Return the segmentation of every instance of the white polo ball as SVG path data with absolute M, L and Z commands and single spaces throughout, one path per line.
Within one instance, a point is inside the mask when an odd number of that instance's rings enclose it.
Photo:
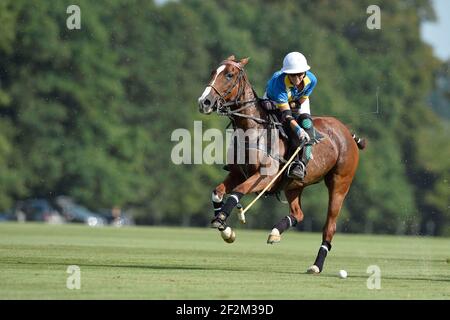
M 229 227 L 226 228 L 226 229 L 220 232 L 223 240 L 228 243 L 232 243 L 235 241 L 236 237 L 236 235 L 234 231 Z
M 347 278 L 347 271 L 344 270 L 340 270 L 339 273 L 339 277 L 343 279 Z

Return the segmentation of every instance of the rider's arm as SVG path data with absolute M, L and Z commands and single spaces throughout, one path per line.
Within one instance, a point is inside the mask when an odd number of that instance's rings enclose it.
M 282 111 L 282 121 L 285 123 L 289 123 L 290 126 L 293 130 L 298 136 L 300 139 L 305 138 L 307 139 L 306 135 L 307 135 L 305 131 L 300 126 L 292 115 L 292 111 L 289 108 Z
M 300 104 L 298 112 L 301 114 L 305 114 L 305 113 L 310 115 L 311 114 L 310 109 L 310 105 L 309 100 L 306 96 L 306 98 L 300 98 L 299 100 L 299 104 Z
M 309 72 L 307 74 L 309 81 L 307 85 L 306 89 L 302 96 L 296 101 L 301 112 L 302 113 L 306 113 L 310 114 L 309 101 L 309 97 L 312 93 L 317 84 L 317 79 L 313 73 Z
M 273 94 L 275 102 L 277 106 L 281 112 L 282 116 L 282 123 L 288 123 L 293 130 L 301 139 L 307 136 L 306 132 L 300 126 L 292 115 L 292 112 L 289 103 L 289 98 L 288 93 L 285 89 L 281 88 L 277 88 Z

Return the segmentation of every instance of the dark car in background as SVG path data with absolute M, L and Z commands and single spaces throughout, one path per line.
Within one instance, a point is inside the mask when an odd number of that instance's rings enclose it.
M 43 222 L 53 224 L 60 224 L 65 222 L 64 218 L 51 204 L 48 200 L 44 199 L 26 199 L 28 200 L 18 201 L 15 206 L 13 215 L 17 221 L 23 222 L 26 221 Z
M 17 219 L 14 213 L 13 214 L 13 210 L 11 210 L 7 212 L 0 212 L 0 222 L 4 222 L 13 221 L 17 220 Z
M 93 227 L 96 226 L 103 226 L 107 224 L 106 219 L 100 214 L 92 211 L 85 207 L 74 202 L 70 197 L 64 196 L 60 196 L 55 198 L 54 203 L 57 208 L 68 222 L 79 223 L 83 223 Z

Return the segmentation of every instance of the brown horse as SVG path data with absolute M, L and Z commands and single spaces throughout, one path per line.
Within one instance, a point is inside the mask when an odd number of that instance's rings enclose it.
M 290 215 L 283 218 L 274 228 L 270 234 L 267 242 L 272 244 L 280 241 L 282 232 L 302 221 L 304 216 L 301 206 L 301 195 L 304 188 L 318 182 L 323 179 L 328 189 L 329 199 L 327 217 L 323 230 L 322 243 L 314 263 L 306 272 L 311 273 L 318 273 L 322 271 L 326 255 L 331 248 L 331 242 L 336 231 L 336 221 L 355 174 L 359 159 L 359 149 L 364 149 L 365 141 L 351 134 L 346 126 L 333 117 L 313 117 L 314 127 L 325 137 L 321 142 L 313 146 L 313 157 L 307 165 L 307 175 L 303 181 L 295 180 L 290 180 L 283 187 L 290 209 Z M 237 61 L 234 56 L 230 56 L 213 72 L 210 81 L 202 95 L 198 100 L 200 113 L 208 114 L 216 110 L 219 114 L 229 116 L 233 123 L 235 128 L 244 130 L 263 128 L 269 123 L 269 117 L 248 80 L 244 67 L 248 63 L 248 58 Z M 233 208 L 240 205 L 239 200 L 245 194 L 259 192 L 265 188 L 276 175 L 277 171 L 267 174 L 263 174 L 261 169 L 268 165 L 259 161 L 251 164 L 246 163 L 243 170 L 239 164 L 231 164 L 229 173 L 223 182 L 214 189 L 212 195 L 215 217 L 212 222 L 212 227 L 218 228 L 226 242 L 233 242 L 235 235 L 226 224 L 226 220 Z M 287 142 L 279 137 L 278 142 L 278 151 L 280 156 L 287 159 L 289 155 Z M 278 189 L 283 180 L 281 175 L 270 188 L 269 192 Z M 225 203 L 223 199 L 225 194 L 229 195 Z M 254 148 L 253 152 L 262 153 Z M 271 158 L 272 162 L 280 159 Z

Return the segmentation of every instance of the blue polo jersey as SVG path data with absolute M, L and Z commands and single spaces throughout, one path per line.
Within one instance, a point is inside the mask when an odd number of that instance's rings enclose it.
M 303 88 L 300 92 L 297 87 L 293 85 L 289 79 L 288 75 L 280 71 L 278 71 L 273 74 L 272 78 L 268 81 L 266 89 L 266 93 L 268 98 L 276 103 L 277 106 L 282 110 L 286 110 L 289 106 L 289 102 L 295 101 L 301 98 L 308 98 L 311 94 L 313 90 L 317 83 L 317 79 L 313 73 L 309 71 L 306 71 L 306 74 L 303 80 Z

